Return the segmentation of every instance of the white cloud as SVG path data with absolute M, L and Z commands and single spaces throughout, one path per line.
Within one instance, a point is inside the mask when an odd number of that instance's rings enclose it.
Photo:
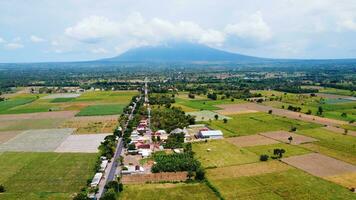
M 92 53 L 97 54 L 104 54 L 109 53 L 107 52 L 109 51 L 104 48 L 95 48 L 91 50 Z
M 6 41 L 2 38 L 0 36 L 0 43 L 5 43 Z
M 34 35 L 31 35 L 30 38 L 31 41 L 35 43 L 45 42 L 44 41 L 46 40 L 42 38 Z
M 142 17 L 140 13 L 135 12 L 128 16 L 125 20 L 118 22 L 110 20 L 108 18 L 97 16 L 91 16 L 80 21 L 75 25 L 66 29 L 65 34 L 70 37 L 83 42 L 93 43 L 102 41 L 105 39 L 129 40 L 138 40 L 138 43 L 145 43 L 154 44 L 158 42 L 172 39 L 177 40 L 187 40 L 206 44 L 217 45 L 221 44 L 225 39 L 224 33 L 213 29 L 205 29 L 193 22 L 187 21 L 172 22 L 158 18 L 154 18 L 150 20 L 147 20 Z
M 356 31 L 356 16 L 355 18 L 352 16 L 342 16 L 344 17 L 340 17 L 342 18 L 340 19 L 338 24 L 340 28 L 352 31 Z
M 270 28 L 266 22 L 264 20 L 260 11 L 256 11 L 258 12 L 252 14 L 252 15 L 244 17 L 241 21 L 235 24 L 228 24 L 225 29 L 225 32 L 228 34 L 235 35 L 242 38 L 248 38 L 257 39 L 261 41 L 264 41 L 269 39 L 272 37 L 272 33 Z
M 53 40 L 52 42 L 51 40 L 51 45 L 54 46 L 59 46 L 59 42 L 57 40 Z
M 12 50 L 19 49 L 24 47 L 24 45 L 20 43 L 7 43 L 5 46 L 6 48 Z
M 91 16 L 89 17 L 84 19 L 80 21 L 74 26 L 66 28 L 65 33 L 68 36 L 77 40 L 84 42 L 94 43 L 103 39 L 114 36 L 116 33 L 117 35 L 119 31 L 118 29 L 118 25 L 114 22 L 104 17 L 100 16 Z

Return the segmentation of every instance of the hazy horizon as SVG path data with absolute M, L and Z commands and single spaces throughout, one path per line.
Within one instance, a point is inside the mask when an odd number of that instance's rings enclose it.
M 0 1 L 0 63 L 17 62 L 38 62 L 83 61 L 112 57 L 133 48 L 150 45 L 158 45 L 174 40 L 186 41 L 202 44 L 222 50 L 251 56 L 271 58 L 326 59 L 332 59 L 355 58 L 356 52 L 356 4 L 351 0 L 338 1 L 334 0 L 326 0 L 296 1 L 292 0 L 280 1 L 275 0 L 266 2 L 258 1 L 226 1 L 222 2 L 217 0 L 197 1 L 178 0 L 172 1 L 152 1 L 148 4 L 144 1 L 111 1 L 99 2 L 91 0 L 69 1 L 12 1 Z

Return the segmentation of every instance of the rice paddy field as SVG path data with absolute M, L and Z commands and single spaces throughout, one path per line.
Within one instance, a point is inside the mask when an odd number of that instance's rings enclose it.
M 163 184 L 139 184 L 135 185 L 131 184 L 129 185 L 125 185 L 124 190 L 120 195 L 118 199 L 122 199 L 126 200 L 137 199 L 151 200 L 162 199 L 187 200 L 216 200 L 218 199 L 211 189 L 203 183 L 191 183 L 193 184 L 178 183 L 174 184 L 170 183 Z
M 233 178 L 215 179 L 214 176 L 208 176 L 210 181 L 220 192 L 225 199 L 249 199 L 253 200 L 268 199 L 293 199 L 297 200 L 304 199 L 315 199 L 320 200 L 331 199 L 329 200 L 338 199 L 355 199 L 354 194 L 347 189 L 343 187 L 317 177 L 308 174 L 296 169 L 287 169 L 289 170 L 281 169 L 283 170 L 271 173 L 263 173 L 258 175 L 248 176 L 244 176 Z
M 295 127 L 299 130 L 314 128 L 320 127 L 322 126 L 317 124 L 281 117 L 265 113 L 250 113 L 246 114 L 230 115 L 231 119 L 226 123 L 222 121 L 217 121 L 217 120 L 206 123 L 212 128 L 222 130 L 224 134 L 224 137 L 230 137 L 248 135 L 271 131 L 276 131 L 281 130 L 290 131 L 291 127 Z
M 175 98 L 176 103 L 173 104 L 173 106 L 180 107 L 186 112 L 191 112 L 205 110 L 218 110 L 222 109 L 216 106 L 217 105 L 224 104 L 228 104 L 244 102 L 242 101 L 244 100 L 234 99 L 234 101 L 231 101 L 231 99 L 223 99 L 213 100 L 202 98 L 193 99 L 185 98 L 187 97 L 182 98 L 178 96 L 178 97 Z
M 266 97 L 273 98 L 281 98 L 273 101 L 267 101 L 263 104 L 270 106 L 277 108 L 283 108 L 287 109 L 289 105 L 302 108 L 301 112 L 306 113 L 310 110 L 312 115 L 317 115 L 318 109 L 320 105 L 323 109 L 322 117 L 346 121 L 356 120 L 356 102 L 348 99 L 342 96 L 339 97 L 330 95 L 330 97 L 322 95 L 312 96 L 305 94 L 298 94 L 284 93 L 276 91 L 256 90 L 255 93 L 259 93 Z M 351 96 L 354 94 L 349 91 L 348 93 L 342 92 L 333 94 L 339 94 Z
M 200 161 L 205 168 L 219 167 L 226 166 L 236 165 L 249 163 L 256 162 L 260 159 L 258 156 L 252 152 L 244 148 L 240 148 L 224 140 L 213 140 L 211 141 L 205 142 L 193 143 L 193 150 L 195 153 L 196 158 Z
M 103 104 L 101 105 L 91 105 L 86 107 L 79 112 L 76 116 L 92 116 L 109 115 L 115 115 L 120 114 L 123 112 L 123 108 L 126 106 L 122 104 Z
M 90 106 L 111 104 L 115 104 L 116 107 L 109 108 L 109 106 L 105 107 L 103 112 L 104 114 L 111 113 L 120 113 L 120 111 L 113 112 L 113 109 L 118 108 L 119 105 L 123 107 L 127 105 L 130 101 L 133 96 L 139 93 L 135 91 L 90 91 L 84 93 L 80 95 L 76 94 L 52 94 L 48 95 L 46 94 L 20 94 L 12 96 L 8 99 L 0 103 L 0 114 L 15 114 L 26 113 L 47 112 L 67 110 L 73 110 L 80 111 L 83 109 L 89 109 L 89 112 L 95 108 L 86 108 Z M 103 113 L 99 113 L 100 116 Z M 91 112 L 94 114 L 96 112 Z
M 93 168 L 97 155 L 95 154 L 71 153 L 25 153 L 21 152 L 17 153 L 11 152 L 7 152 L 0 154 L 0 183 L 6 188 L 6 192 L 0 194 L 0 199 L 4 200 L 23 199 L 30 200 L 45 199 L 68 200 L 72 199 L 73 194 L 78 192 L 82 187 L 86 186 L 87 180 L 91 178 L 93 174 Z

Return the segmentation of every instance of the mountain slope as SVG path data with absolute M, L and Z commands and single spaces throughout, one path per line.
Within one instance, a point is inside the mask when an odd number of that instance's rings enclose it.
M 158 62 L 181 62 L 204 61 L 240 61 L 244 62 L 249 61 L 259 61 L 264 59 L 255 57 L 232 53 L 212 48 L 204 45 L 188 43 L 171 43 L 171 44 L 156 46 L 149 46 L 137 48 L 129 50 L 118 56 L 111 58 L 105 59 L 105 61 L 120 61 L 151 62 L 149 61 Z

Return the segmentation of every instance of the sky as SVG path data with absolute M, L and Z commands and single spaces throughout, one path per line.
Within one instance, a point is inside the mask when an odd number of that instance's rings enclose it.
M 101 0 L 0 0 L 0 62 L 37 62 L 93 60 L 115 56 L 130 49 L 143 46 L 164 44 L 173 40 L 193 42 L 232 52 L 255 56 L 273 58 L 298 58 L 315 59 L 338 58 L 356 58 L 356 0 L 202 0 Z

